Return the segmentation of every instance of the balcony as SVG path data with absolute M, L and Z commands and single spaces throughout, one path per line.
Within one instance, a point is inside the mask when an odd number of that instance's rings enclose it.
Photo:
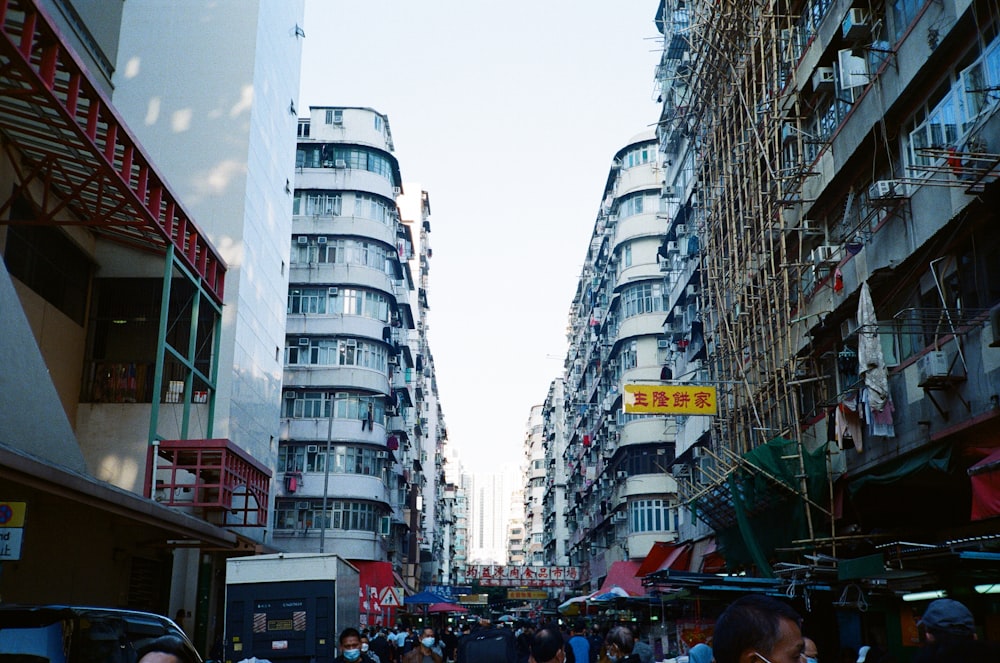
M 207 521 L 219 525 L 249 526 L 264 527 L 268 522 L 268 509 L 270 470 L 228 439 L 204 439 L 200 440 L 165 440 L 159 442 L 158 453 L 154 458 L 154 447 L 150 447 L 147 456 L 147 465 L 151 467 L 155 462 L 156 476 L 155 500 L 167 506 L 190 508 Z M 153 491 L 147 479 L 145 495 L 153 498 Z

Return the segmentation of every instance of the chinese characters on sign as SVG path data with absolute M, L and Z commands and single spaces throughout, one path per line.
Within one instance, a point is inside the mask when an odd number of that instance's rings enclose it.
M 468 580 L 478 581 L 483 586 L 531 587 L 557 587 L 576 584 L 580 580 L 579 567 L 545 566 L 510 566 L 488 565 L 470 565 L 467 571 Z
M 624 404 L 626 413 L 637 414 L 715 415 L 718 413 L 717 402 L 717 392 L 715 387 L 700 385 L 649 385 L 625 384 Z

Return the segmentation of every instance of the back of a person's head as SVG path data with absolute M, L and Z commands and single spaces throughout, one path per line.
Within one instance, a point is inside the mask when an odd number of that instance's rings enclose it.
M 791 607 L 779 600 L 765 595 L 752 594 L 740 598 L 728 606 L 717 620 L 713 632 L 712 649 L 716 663 L 736 663 L 743 652 L 750 648 L 762 654 L 771 651 L 780 639 L 781 620 L 786 619 L 800 625 L 801 618 Z
M 533 634 L 530 646 L 530 654 L 535 663 L 549 663 L 556 660 L 559 651 L 563 649 L 564 643 L 562 634 L 558 628 L 544 627 Z
M 141 644 L 136 651 L 136 661 L 139 661 L 148 654 L 156 652 L 171 655 L 175 657 L 182 663 L 195 663 L 183 641 L 180 637 L 173 635 L 164 635 Z
M 619 625 L 611 628 L 607 635 L 606 640 L 609 645 L 613 644 L 625 655 L 631 654 L 634 647 L 635 639 L 632 632 L 628 627 Z
M 703 643 L 699 643 L 694 646 L 688 651 L 689 663 L 712 663 L 713 659 L 713 652 L 711 647 Z

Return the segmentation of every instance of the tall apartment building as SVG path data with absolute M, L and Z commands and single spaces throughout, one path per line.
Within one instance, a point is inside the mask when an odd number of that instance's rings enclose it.
M 0 111 L 2 199 L 0 203 L 5 354 L 0 412 L 0 471 L 6 499 L 28 504 L 21 560 L 4 574 L 5 600 L 123 604 L 173 615 L 180 608 L 192 613 L 189 632 L 206 651 L 220 623 L 224 557 L 270 546 L 271 484 L 277 445 L 288 235 L 290 231 L 295 117 L 289 110 L 297 95 L 303 9 L 302 2 L 221 2 L 197 11 L 157 2 L 87 3 L 14 0 L 0 10 L 3 102 Z M 86 556 L 66 540 L 87 541 Z
M 293 551 L 320 550 L 337 553 L 361 567 L 363 583 L 381 590 L 397 576 L 413 589 L 422 583 L 422 553 L 430 553 L 428 509 L 433 519 L 434 499 L 428 500 L 425 485 L 436 478 L 437 455 L 427 456 L 445 434 L 425 335 L 426 287 L 430 207 L 427 192 L 415 191 L 404 223 L 395 200 L 402 194 L 402 182 L 387 116 L 367 107 L 311 107 L 309 117 L 299 120 L 291 253 L 279 471 L 283 479 L 277 502 L 276 542 Z
M 517 471 L 506 466 L 502 471 L 486 473 L 481 472 L 471 474 L 469 485 L 469 523 L 470 527 L 468 564 L 504 564 L 508 556 L 508 539 L 514 494 L 522 489 Z
M 615 153 L 570 313 L 564 399 L 552 398 L 548 407 L 564 410 L 565 450 L 561 459 L 567 469 L 566 516 L 569 533 L 567 553 L 571 564 L 583 568 L 583 581 L 595 590 L 611 575 L 613 582 L 631 576 L 656 541 L 671 540 L 676 536 L 677 509 L 675 480 L 663 471 L 674 461 L 674 418 L 624 413 L 622 394 L 625 383 L 661 380 L 665 351 L 661 328 L 668 303 L 659 254 L 666 223 L 661 200 L 662 172 L 655 135 L 651 132 L 637 136 Z
M 529 565 L 542 565 L 544 561 L 544 497 L 547 469 L 544 446 L 543 405 L 532 406 L 527 426 L 524 445 L 524 471 L 523 475 L 524 495 L 523 510 L 524 542 L 524 564 Z
M 567 525 L 567 499 L 566 490 L 569 472 L 563 461 L 567 442 L 564 426 L 564 387 L 561 378 L 552 381 L 542 409 L 542 430 L 545 467 L 545 475 L 542 499 L 542 540 L 544 565 L 568 566 L 567 542 L 569 537 Z
M 902 593 L 933 589 L 967 597 L 974 614 L 996 610 L 989 597 L 971 590 L 1000 550 L 996 481 L 1000 378 L 1000 245 L 995 226 L 1000 158 L 1000 13 L 995 3 L 952 0 L 857 3 L 836 1 L 729 3 L 665 0 L 657 12 L 665 43 L 659 72 L 663 104 L 659 128 L 669 223 L 664 245 L 688 240 L 686 258 L 669 261 L 671 311 L 684 293 L 694 292 L 695 315 L 665 320 L 671 358 L 683 369 L 693 361 L 720 390 L 720 415 L 707 426 L 677 426 L 679 496 L 699 517 L 683 534 L 692 545 L 711 533 L 729 568 L 794 581 L 812 578 L 832 582 L 835 593 L 854 586 L 860 598 L 843 602 L 843 621 L 881 630 L 899 628 L 899 598 Z M 851 605 L 880 608 L 866 617 Z

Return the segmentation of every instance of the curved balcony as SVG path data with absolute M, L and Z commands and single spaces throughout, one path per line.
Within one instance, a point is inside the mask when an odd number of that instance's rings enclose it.
M 341 314 L 309 314 L 289 313 L 286 320 L 286 334 L 290 336 L 315 335 L 330 335 L 365 338 L 382 341 L 383 331 L 388 322 L 362 316 Z
M 366 170 L 347 168 L 317 168 L 303 167 L 297 169 L 295 180 L 295 189 L 313 189 L 359 191 L 378 194 L 391 200 L 396 198 L 392 182 L 382 175 Z
M 633 559 L 642 559 L 646 557 L 651 549 L 654 543 L 660 541 L 677 541 L 677 533 L 674 529 L 665 531 L 653 532 L 631 533 L 626 538 L 629 557 Z
M 637 238 L 647 237 L 656 240 L 658 246 L 667 229 L 668 221 L 660 217 L 654 212 L 643 212 L 643 213 L 630 216 L 619 220 L 615 230 L 613 241 L 613 249 L 618 247 L 624 242 Z
M 331 366 L 291 365 L 285 367 L 283 374 L 283 386 L 288 387 L 323 388 L 335 387 L 346 390 L 354 389 L 384 394 L 389 394 L 389 383 L 386 373 L 375 369 L 352 366 Z
M 619 427 L 620 433 L 618 449 L 637 444 L 664 443 L 674 442 L 676 435 L 676 425 L 673 417 L 661 417 L 648 416 L 630 421 Z
M 344 499 L 373 501 L 384 505 L 388 508 L 390 504 L 390 494 L 384 482 L 380 477 L 361 474 L 331 472 L 329 476 L 328 499 Z M 294 495 L 284 495 L 284 497 L 293 497 L 297 499 L 316 498 L 322 498 L 323 492 L 324 472 L 304 472 L 302 476 L 302 480 Z
M 616 283 L 616 286 L 625 286 L 639 281 L 648 280 L 653 280 L 662 281 L 662 273 L 657 262 L 648 262 L 646 263 L 634 264 L 630 267 L 623 269 Z
M 395 250 L 396 234 L 396 223 L 387 224 L 366 218 L 351 216 L 310 215 L 299 215 L 293 217 L 292 228 L 292 234 L 326 235 L 363 237 L 382 242 Z
M 661 175 L 655 161 L 637 165 L 627 168 L 621 168 L 618 172 L 615 184 L 615 197 L 619 198 L 638 191 L 655 189 L 659 196 Z M 656 158 L 656 144 L 651 144 L 650 150 Z
M 289 270 L 289 285 L 301 285 L 318 283 L 327 284 L 335 284 L 341 286 L 366 288 L 380 291 L 389 295 L 395 296 L 395 282 L 385 271 L 362 265 L 338 263 L 310 263 L 306 264 L 296 263 Z
M 329 418 L 285 418 L 281 420 L 280 429 L 280 441 L 286 441 L 292 440 L 325 443 L 328 435 L 329 425 Z M 355 419 L 333 419 L 332 440 L 340 442 L 347 441 L 372 444 L 384 449 L 386 437 L 386 430 L 383 424 L 375 422 L 371 430 L 367 426 L 361 431 L 361 420 Z
M 620 503 L 627 498 L 634 497 L 659 496 L 677 493 L 677 487 L 676 480 L 669 474 L 663 473 L 630 476 L 620 484 L 615 503 Z
M 327 529 L 324 545 L 325 552 L 339 555 L 346 559 L 385 560 L 385 547 L 381 536 L 373 532 L 357 530 Z M 309 552 L 314 553 L 319 550 L 321 529 L 313 528 L 305 531 L 293 530 L 274 530 L 273 539 L 276 546 L 288 553 Z
M 663 332 L 663 321 L 667 314 L 665 311 L 655 311 L 629 317 L 623 320 L 620 324 L 614 340 L 617 343 L 623 340 L 630 339 L 636 337 L 650 335 L 655 335 L 660 336 Z M 656 378 L 658 379 L 658 367 Z

